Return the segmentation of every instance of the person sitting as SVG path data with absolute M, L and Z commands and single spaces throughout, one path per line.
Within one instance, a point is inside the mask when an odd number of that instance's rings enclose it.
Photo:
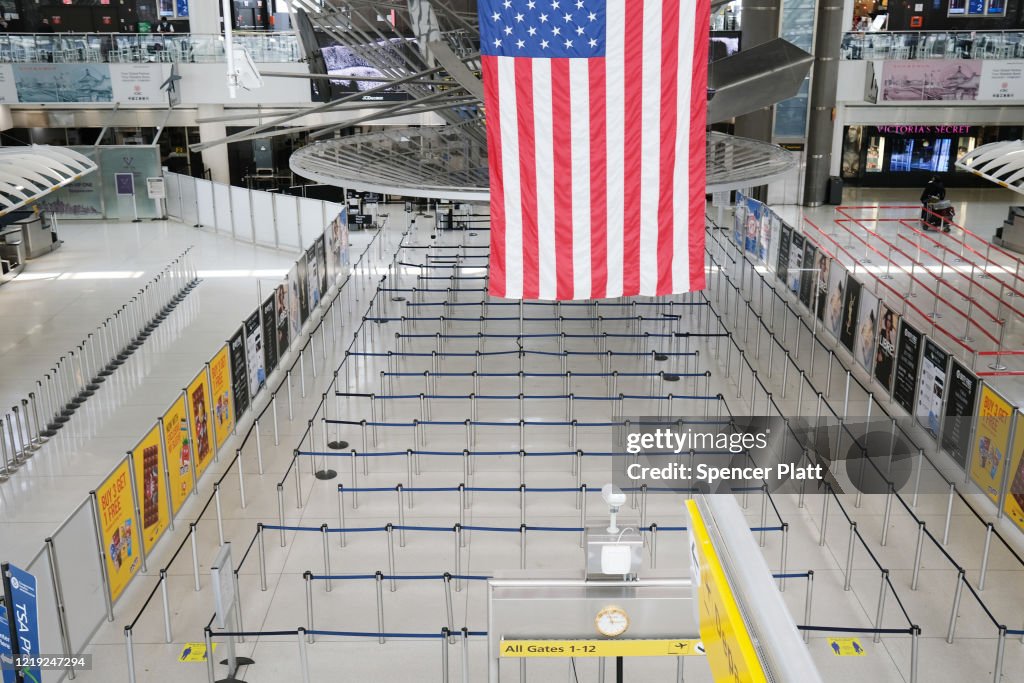
M 174 33 L 175 29 L 173 25 L 166 17 L 162 17 L 157 24 L 156 29 L 157 33 Z

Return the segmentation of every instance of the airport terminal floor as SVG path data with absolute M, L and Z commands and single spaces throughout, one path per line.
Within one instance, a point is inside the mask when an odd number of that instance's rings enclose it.
M 86 652 L 91 667 L 74 671 L 74 681 L 204 682 L 224 679 L 229 651 L 246 658 L 235 676 L 241 681 L 486 681 L 496 670 L 501 681 L 614 681 L 616 656 L 493 657 L 487 638 L 495 607 L 487 579 L 544 578 L 564 587 L 584 577 L 591 534 L 609 523 L 609 502 L 601 490 L 629 458 L 617 450 L 624 419 L 720 423 L 752 416 L 771 417 L 810 465 L 810 443 L 836 439 L 834 451 L 862 454 L 835 468 L 829 485 L 749 486 L 724 494 L 738 502 L 766 577 L 799 630 L 822 681 L 942 682 L 1019 680 L 1024 661 L 1024 536 L 1002 504 L 1024 435 L 1004 421 L 975 454 L 986 423 L 973 417 L 988 398 L 1012 411 L 1024 401 L 1024 381 L 988 368 L 1024 369 L 1019 357 L 986 355 L 992 348 L 1024 348 L 1018 257 L 985 245 L 1014 198 L 1003 190 L 952 190 L 958 225 L 948 233 L 920 231 L 917 191 L 854 188 L 842 207 L 765 207 L 746 201 L 735 209 L 707 206 L 706 290 L 692 294 L 594 302 L 521 302 L 487 297 L 487 229 L 435 230 L 434 218 L 382 203 L 379 229 L 352 231 L 346 257 L 329 230 L 311 252 L 260 247 L 173 220 L 117 223 L 61 221 L 63 247 L 0 289 L 0 317 L 20 323 L 0 326 L 0 401 L 14 406 L 56 362 L 169 265 L 182 258 L 176 303 L 47 440 L 34 443 L 32 424 L 2 425 L 6 452 L 29 456 L 0 479 L 0 558 L 36 574 L 45 652 Z M 686 507 L 694 492 L 624 485 L 617 538 L 633 538 L 639 580 L 694 587 L 695 521 Z M 620 681 L 713 681 L 708 664 L 697 656 L 625 656 Z M 551 588 L 517 623 L 559 621 L 559 593 Z M 765 237 L 745 242 L 746 219 L 772 211 L 779 221 Z M 678 462 L 715 462 L 713 453 L 684 448 Z M 953 400 L 971 403 L 966 421 L 943 410 Z M 860 296 L 830 301 L 839 272 L 843 290 Z M 68 672 L 44 669 L 42 681 L 57 681 Z M 644 615 L 637 611 L 627 627 L 641 633 Z M 297 272 L 317 289 L 294 287 Z M 829 279 L 814 258 L 826 255 Z

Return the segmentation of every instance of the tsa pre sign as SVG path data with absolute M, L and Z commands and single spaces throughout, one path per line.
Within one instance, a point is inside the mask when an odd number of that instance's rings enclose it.
M 228 347 L 226 343 L 210 362 L 209 368 L 210 372 L 211 408 L 213 412 L 214 431 L 218 448 L 225 443 L 234 427 L 234 413 L 231 392 L 232 386 L 231 382 L 230 359 Z
M 162 451 L 159 426 L 154 426 L 132 452 L 132 460 L 141 519 L 141 534 L 147 553 L 153 547 L 168 525 L 168 517 L 166 481 L 164 474 L 164 455 Z
M 20 656 L 31 657 L 40 655 L 38 607 L 35 576 L 13 565 L 4 563 L 3 567 L 5 599 L 9 608 L 8 625 L 12 639 L 7 644 L 8 652 L 16 650 Z M 19 669 L 26 681 L 41 681 L 41 672 L 39 667 L 26 667 Z
M 141 565 L 138 543 L 138 525 L 134 514 L 129 462 L 126 458 L 95 492 L 101 531 L 101 545 L 109 579 L 111 600 L 116 601 Z

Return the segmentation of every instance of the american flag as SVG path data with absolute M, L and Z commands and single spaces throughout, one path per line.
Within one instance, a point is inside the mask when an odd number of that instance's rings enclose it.
M 704 222 L 707 53 L 710 0 L 478 0 L 487 121 L 491 212 L 490 294 L 498 297 L 559 300 L 679 293 L 704 288 Z

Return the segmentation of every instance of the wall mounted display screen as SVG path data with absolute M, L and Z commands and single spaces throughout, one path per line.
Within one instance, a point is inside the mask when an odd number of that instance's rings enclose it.
M 933 437 L 938 438 L 942 406 L 947 380 L 947 367 L 949 354 L 931 340 L 926 338 L 921 363 L 920 384 L 915 415 L 919 423 L 926 428 Z
M 967 455 L 970 449 L 971 427 L 973 422 L 978 388 L 978 379 L 958 361 L 953 359 L 949 376 L 949 397 L 946 404 L 945 417 L 942 427 L 942 445 L 961 467 L 966 467 Z

